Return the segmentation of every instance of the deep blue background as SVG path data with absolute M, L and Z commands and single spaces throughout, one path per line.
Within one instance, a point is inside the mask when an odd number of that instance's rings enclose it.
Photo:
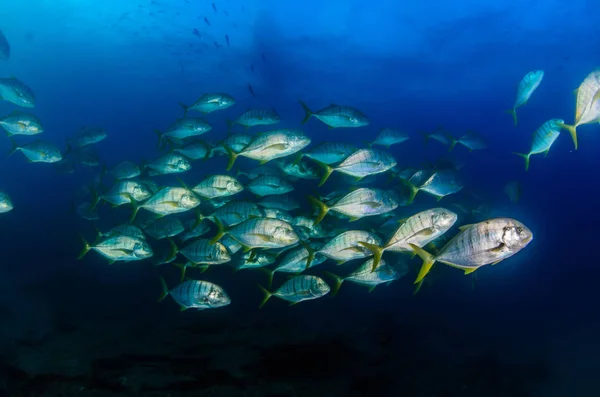
M 597 330 L 598 242 L 598 125 L 580 127 L 579 150 L 575 152 L 568 133 L 562 133 L 547 157 L 533 156 L 529 173 L 512 151 L 526 152 L 534 130 L 551 117 L 574 121 L 574 89 L 598 65 L 597 2 L 545 0 L 524 2 L 369 1 L 347 0 L 289 2 L 273 1 L 215 1 L 219 12 L 214 12 L 209 1 L 105 1 L 29 0 L 0 6 L 0 27 L 12 45 L 12 59 L 0 64 L 0 76 L 16 76 L 34 89 L 38 100 L 35 111 L 46 127 L 42 138 L 60 145 L 82 125 L 101 125 L 110 136 L 97 147 L 108 166 L 122 160 L 143 161 L 157 156 L 155 129 L 163 129 L 183 113 L 177 102 L 191 104 L 202 92 L 225 91 L 238 99 L 236 106 L 206 117 L 215 126 L 205 139 L 216 142 L 225 136 L 226 118 L 235 118 L 248 107 L 275 107 L 283 119 L 281 126 L 298 126 L 304 115 L 296 100 L 300 98 L 316 110 L 333 102 L 359 108 L 372 120 L 369 128 L 329 130 L 314 119 L 303 127 L 315 142 L 346 140 L 361 145 L 382 127 L 403 128 L 413 135 L 408 142 L 392 149 L 401 166 L 415 166 L 443 155 L 445 150 L 434 141 L 426 148 L 417 131 L 430 131 L 441 125 L 458 137 L 469 128 L 484 137 L 490 149 L 469 153 L 460 146 L 455 153 L 468 163 L 463 171 L 468 187 L 483 190 L 493 201 L 493 216 L 517 217 L 532 229 L 536 238 L 519 256 L 493 268 L 481 270 L 474 291 L 470 280 L 455 270 L 413 299 L 409 280 L 367 296 L 362 289 L 346 286 L 337 299 L 295 308 L 294 316 L 348 316 L 348 327 L 367 322 L 374 308 L 392 318 L 433 324 L 467 333 L 472 344 L 521 355 L 542 353 L 560 365 L 561 375 L 586 378 L 586 370 L 594 366 L 572 356 L 588 350 L 586 337 Z M 23 328 L 43 329 L 57 313 L 71 318 L 91 313 L 98 324 L 130 318 L 133 311 L 146 316 L 171 316 L 175 306 L 154 304 L 158 288 L 155 269 L 139 264 L 109 267 L 94 254 L 81 263 L 74 260 L 81 246 L 76 234 L 94 232 L 70 210 L 75 189 L 92 179 L 93 172 L 79 170 L 76 175 L 58 175 L 50 165 L 30 164 L 19 154 L 1 162 L 0 187 L 12 196 L 16 209 L 0 218 L 0 302 L 20 316 L 4 323 L 8 336 Z M 285 309 L 257 312 L 246 295 L 260 296 L 252 284 L 262 279 L 233 279 L 225 272 L 221 277 L 234 300 L 231 316 L 287 316 Z M 512 106 L 519 78 L 534 68 L 545 70 L 544 80 L 527 105 L 518 110 L 519 126 L 504 111 Z M 523 198 L 516 206 L 502 193 L 506 181 L 517 179 L 523 184 Z M 202 163 L 195 163 L 191 180 L 209 172 Z M 0 114 L 10 113 L 15 107 L 1 101 Z M 434 205 L 435 201 L 419 195 L 419 206 Z M 0 139 L 0 151 L 9 151 L 9 139 Z M 252 99 L 246 84 L 251 84 L 258 97 Z M 224 158 L 213 163 L 224 168 Z M 579 362 L 580 368 L 563 362 Z

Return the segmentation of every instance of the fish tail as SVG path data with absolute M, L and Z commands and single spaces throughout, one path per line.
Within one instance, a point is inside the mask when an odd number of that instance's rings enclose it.
M 415 296 L 420 290 L 423 284 L 424 280 L 421 280 L 415 284 L 415 289 L 414 287 L 413 294 L 411 295 Z
M 263 272 L 267 275 L 267 288 L 271 289 L 275 271 L 274 269 L 265 268 L 263 267 L 258 269 Z
M 316 160 L 314 160 L 322 169 L 323 167 L 323 174 L 320 181 L 317 187 L 321 187 L 328 179 L 330 177 L 332 173 L 335 169 L 329 165 Z
M 330 209 L 328 206 L 321 201 L 316 198 L 312 196 L 308 196 L 308 199 L 313 206 L 319 209 L 319 213 L 314 221 L 314 225 L 316 225 L 321 222 L 326 215 Z
M 292 164 L 295 166 L 297 166 L 301 161 L 304 155 L 303 153 L 299 152 L 298 152 Z
M 453 138 L 451 138 L 451 142 L 448 149 L 448 152 L 451 152 L 455 147 L 458 141 L 459 140 L 457 140 Z
M 169 255 L 166 260 L 166 262 L 169 262 L 176 257 L 178 252 L 178 248 L 173 239 L 169 237 L 170 238 L 167 238 L 169 245 L 170 248 Z
M 301 245 L 305 248 L 308 253 L 308 255 L 306 261 L 306 265 L 305 270 L 309 268 L 314 260 L 315 258 L 315 252 L 313 248 L 307 243 L 305 242 L 301 242 Z
M 407 200 L 407 205 L 412 203 L 414 200 L 416 196 L 419 191 L 419 188 L 418 188 L 410 182 L 406 180 L 399 178 L 400 182 L 406 187 L 411 190 Z
M 530 161 L 530 154 L 526 154 L 515 152 L 512 153 L 514 154 L 521 157 L 525 160 L 525 169 L 527 172 L 529 167 Z
M 157 149 L 161 149 L 164 148 L 165 144 L 164 143 L 164 137 L 163 133 L 159 130 L 158 129 L 154 129 L 154 131 L 157 135 L 158 139 L 157 145 Z
M 227 130 L 228 135 L 231 131 L 234 124 L 234 121 L 230 120 L 231 119 L 226 119 L 226 123 L 228 128 L 227 129 Z
M 238 153 L 236 153 L 229 147 L 225 145 L 224 148 L 225 148 L 227 152 L 229 157 L 228 164 L 226 170 L 227 171 L 231 170 L 238 156 Z
M 273 294 L 260 285 L 257 285 L 259 289 L 263 292 L 264 296 L 264 297 L 259 306 L 259 309 L 262 308 L 271 297 L 272 295 Z
M 578 143 L 576 131 L 577 126 L 575 125 L 569 125 L 561 123 L 560 123 L 558 124 L 557 124 L 560 128 L 567 129 L 571 135 L 574 145 L 576 151 L 578 148 Z
M 221 221 L 217 218 L 213 217 L 211 218 L 217 227 L 217 233 L 214 238 L 210 240 L 210 244 L 214 244 L 218 241 L 225 235 L 226 231 L 224 226 Z
M 138 204 L 132 197 L 131 199 L 131 203 L 133 207 L 133 209 L 132 214 L 130 220 L 130 224 L 133 224 L 134 221 L 140 208 L 140 204 Z
M 160 296 L 158 297 L 157 301 L 160 302 L 164 300 L 169 293 L 168 287 L 163 277 L 160 277 L 161 286 L 162 288 L 162 292 Z
M 303 109 L 305 112 L 305 116 L 301 124 L 305 124 L 311 117 L 313 114 L 313 112 L 311 110 L 303 101 L 299 100 L 299 102 L 303 108 Z
M 508 114 L 511 114 L 513 118 L 514 124 L 516 126 L 518 122 L 517 118 L 516 109 L 513 108 L 513 109 L 506 110 L 507 115 Z
M 372 272 L 374 272 L 377 268 L 381 261 L 384 249 L 378 245 L 360 241 L 358 243 L 372 252 L 374 257 L 373 260 Z
M 190 107 L 181 102 L 179 102 L 179 104 L 182 108 L 184 112 L 184 117 L 183 115 L 184 119 L 187 115 L 189 108 Z
M 98 193 L 96 188 L 92 188 L 91 190 L 92 196 L 92 201 L 89 208 L 91 209 L 89 210 L 94 210 L 97 206 L 101 199 L 101 197 Z
M 89 243 L 87 242 L 83 236 L 79 236 L 82 241 L 84 246 L 82 250 L 78 256 L 77 259 L 80 260 L 90 251 L 91 247 Z
M 13 155 L 16 151 L 20 150 L 20 148 L 12 137 L 9 137 L 9 139 L 11 143 L 11 149 L 7 155 L 7 158 Z
M 196 220 L 192 227 L 192 230 L 199 226 L 205 218 L 205 217 L 201 212 L 200 210 L 196 209 L 195 210 Z
M 331 290 L 330 296 L 336 296 L 344 281 L 344 279 L 330 272 L 326 271 L 322 272 L 328 276 L 332 279 L 334 280 Z
M 435 261 L 435 257 L 423 249 L 413 244 L 410 243 L 408 244 L 411 248 L 423 261 L 423 263 L 418 275 L 414 283 L 416 284 L 422 281 L 431 269 Z

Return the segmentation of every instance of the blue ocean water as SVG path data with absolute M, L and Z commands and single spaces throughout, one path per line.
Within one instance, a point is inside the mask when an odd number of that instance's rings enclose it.
M 178 270 L 167 265 L 156 267 L 146 261 L 110 265 L 94 252 L 77 262 L 82 235 L 93 241 L 96 230 L 129 218 L 130 209 L 100 206 L 101 220 L 94 223 L 80 218 L 72 208 L 80 189 L 94 181 L 101 167 L 76 166 L 75 174 L 61 174 L 50 164 L 29 163 L 19 152 L 2 161 L 0 188 L 11 196 L 15 209 L 0 216 L 2 258 L 0 269 L 0 353 L 3 358 L 0 391 L 9 395 L 115 395 L 137 395 L 309 396 L 591 396 L 600 393 L 593 374 L 600 363 L 596 336 L 600 326 L 594 311 L 599 272 L 595 267 L 597 166 L 598 124 L 579 127 L 579 148 L 575 151 L 569 133 L 563 130 L 547 156 L 532 156 L 529 172 L 512 152 L 527 152 L 534 131 L 550 118 L 561 118 L 572 124 L 575 110 L 574 90 L 598 64 L 596 52 L 600 45 L 594 17 L 600 10 L 594 1 L 446 2 L 332 0 L 327 2 L 155 0 L 121 1 L 24 0 L 0 5 L 0 28 L 11 45 L 10 59 L 0 62 L 0 77 L 16 76 L 36 93 L 35 113 L 46 127 L 40 138 L 64 148 L 81 126 L 96 125 L 105 129 L 109 137 L 96 145 L 101 162 L 109 166 L 126 159 L 142 164 L 159 156 L 155 129 L 163 130 L 183 114 L 179 103 L 191 104 L 204 92 L 225 92 L 236 98 L 235 106 L 203 117 L 214 127 L 201 139 L 215 144 L 227 136 L 227 119 L 236 119 L 246 108 L 274 108 L 281 117 L 280 128 L 300 128 L 313 142 L 347 142 L 363 147 L 384 127 L 406 130 L 412 138 L 389 149 L 401 167 L 419 167 L 448 155 L 446 147 L 432 140 L 426 146 L 420 132 L 431 132 L 440 126 L 457 138 L 470 129 L 482 137 L 488 149 L 471 151 L 459 145 L 451 154 L 463 162 L 464 195 L 436 200 L 420 192 L 413 205 L 399 208 L 398 215 L 404 218 L 429 207 L 467 203 L 467 189 L 491 210 L 486 217 L 512 217 L 526 224 L 534 233 L 534 241 L 515 257 L 466 277 L 457 269 L 443 268 L 413 297 L 413 274 L 371 292 L 346 282 L 338 295 L 292 306 L 274 299 L 258 311 L 265 276 L 259 272 L 235 273 L 224 267 L 190 275 L 219 283 L 231 295 L 232 305 L 217 310 L 180 312 L 174 302 L 157 303 L 161 274 L 172 286 L 178 281 Z M 331 129 L 314 118 L 301 126 L 304 115 L 299 99 L 316 111 L 333 103 L 357 108 L 370 118 L 369 127 Z M 544 69 L 544 79 L 527 104 L 517 110 L 518 126 L 505 111 L 513 105 L 518 82 L 529 70 Z M 190 184 L 226 169 L 226 156 L 198 162 L 181 178 Z M 509 181 L 519 181 L 523 195 L 517 204 L 510 201 L 503 189 Z M 294 194 L 308 208 L 305 196 L 314 192 L 316 184 L 308 180 Z M 235 170 L 249 171 L 258 165 L 252 160 L 238 159 Z M 18 108 L 11 103 L 0 101 L 0 116 Z M 11 140 L 1 138 L 0 151 L 9 153 Z M 173 178 L 160 176 L 159 184 L 179 183 Z M 481 220 L 468 213 L 459 224 Z M 332 177 L 336 187 L 347 188 L 345 180 Z M 376 183 L 387 186 L 383 176 Z

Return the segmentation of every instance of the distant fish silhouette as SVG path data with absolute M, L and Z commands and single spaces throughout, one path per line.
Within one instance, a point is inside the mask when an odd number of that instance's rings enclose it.
M 200 39 L 202 38 L 202 37 L 199 31 L 197 31 L 199 30 L 195 28 L 192 33 Z
M 223 46 L 219 44 L 215 41 L 214 44 L 217 49 L 221 48 Z
M 247 86 L 250 92 L 253 97 L 257 97 L 256 93 L 254 92 L 253 88 L 249 83 Z
M 212 26 L 210 22 L 207 17 L 204 17 L 204 19 L 205 23 L 209 26 Z
M 229 16 L 227 11 L 224 10 L 223 12 L 226 17 L 228 17 Z
M 262 60 L 266 62 L 266 57 L 264 53 L 261 53 L 261 56 Z
M 226 33 L 225 37 L 225 41 L 226 39 L 227 46 L 230 46 L 230 42 L 229 37 Z
M 215 4 L 216 3 L 212 3 L 212 7 L 215 12 L 217 12 L 217 8 Z
M 255 70 L 254 64 L 251 64 L 250 67 L 250 71 L 253 72 L 254 72 L 254 68 Z

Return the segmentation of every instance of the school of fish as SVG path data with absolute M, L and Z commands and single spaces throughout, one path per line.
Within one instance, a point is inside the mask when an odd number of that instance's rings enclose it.
M 261 307 L 273 296 L 293 304 L 336 294 L 345 280 L 372 289 L 381 284 L 389 284 L 411 273 L 415 255 L 423 261 L 414 271 L 417 292 L 436 262 L 471 273 L 484 266 L 495 265 L 516 255 L 533 240 L 533 232 L 520 221 L 509 218 L 486 218 L 489 210 L 482 202 L 469 206 L 459 202 L 414 212 L 410 206 L 421 192 L 439 200 L 463 191 L 462 163 L 456 159 L 443 159 L 432 165 L 416 168 L 400 166 L 396 157 L 389 149 L 412 138 L 406 131 L 386 126 L 363 147 L 339 141 L 313 144 L 305 129 L 307 123 L 323 123 L 331 129 L 367 128 L 372 124 L 362 111 L 336 103 L 316 111 L 303 102 L 299 102 L 306 115 L 294 128 L 278 128 L 281 118 L 275 109 L 255 108 L 239 111 L 236 120 L 226 120 L 228 135 L 219 142 L 207 142 L 221 111 L 236 106 L 236 98 L 224 92 L 203 93 L 191 105 L 181 104 L 183 115 L 163 131 L 156 130 L 159 153 L 148 163 L 140 164 L 126 160 L 105 167 L 94 148 L 110 136 L 101 126 L 82 126 L 63 149 L 39 137 L 47 135 L 41 120 L 32 113 L 37 104 L 33 89 L 15 77 L 0 78 L 0 99 L 16 106 L 15 110 L 0 118 L 0 123 L 13 147 L 10 154 L 20 152 L 30 162 L 52 163 L 63 173 L 74 173 L 76 164 L 98 170 L 96 180 L 78 197 L 74 209 L 81 218 L 94 222 L 101 218 L 100 212 L 125 207 L 111 229 L 98 231 L 94 240 L 82 238 L 81 260 L 91 251 L 105 258 L 108 264 L 137 261 L 178 269 L 180 283 L 170 286 L 161 278 L 162 292 L 159 301 L 169 296 L 183 309 L 214 309 L 232 304 L 229 294 L 219 285 L 209 281 L 212 267 L 226 265 L 238 270 L 259 271 L 265 274 Z M 575 117 L 571 124 L 557 118 L 546 121 L 536 130 L 528 153 L 514 152 L 524 160 L 528 171 L 532 154 L 547 154 L 563 129 L 569 132 L 577 150 L 577 128 L 587 124 L 600 123 L 600 68 L 588 74 L 576 91 Z M 470 151 L 486 149 L 486 143 L 471 130 L 456 139 L 441 129 L 424 135 L 426 143 L 434 139 L 452 150 L 459 144 Z M 517 125 L 517 110 L 527 104 L 543 80 L 544 71 L 538 70 L 527 73 L 518 84 L 515 101 L 509 112 Z M 520 184 L 512 181 L 503 188 L 512 202 L 519 201 Z M 13 210 L 13 202 L 7 192 L 0 192 L 0 214 Z M 9 61 L 10 43 L 0 31 L 0 60 Z M 200 179 L 185 176 L 198 167 L 209 171 Z M 227 165 L 206 167 L 216 157 L 228 157 Z M 244 158 L 245 166 L 233 169 Z M 308 189 L 310 194 L 293 194 Z M 337 188 L 326 192 L 328 184 Z M 478 220 L 467 224 L 466 218 Z

